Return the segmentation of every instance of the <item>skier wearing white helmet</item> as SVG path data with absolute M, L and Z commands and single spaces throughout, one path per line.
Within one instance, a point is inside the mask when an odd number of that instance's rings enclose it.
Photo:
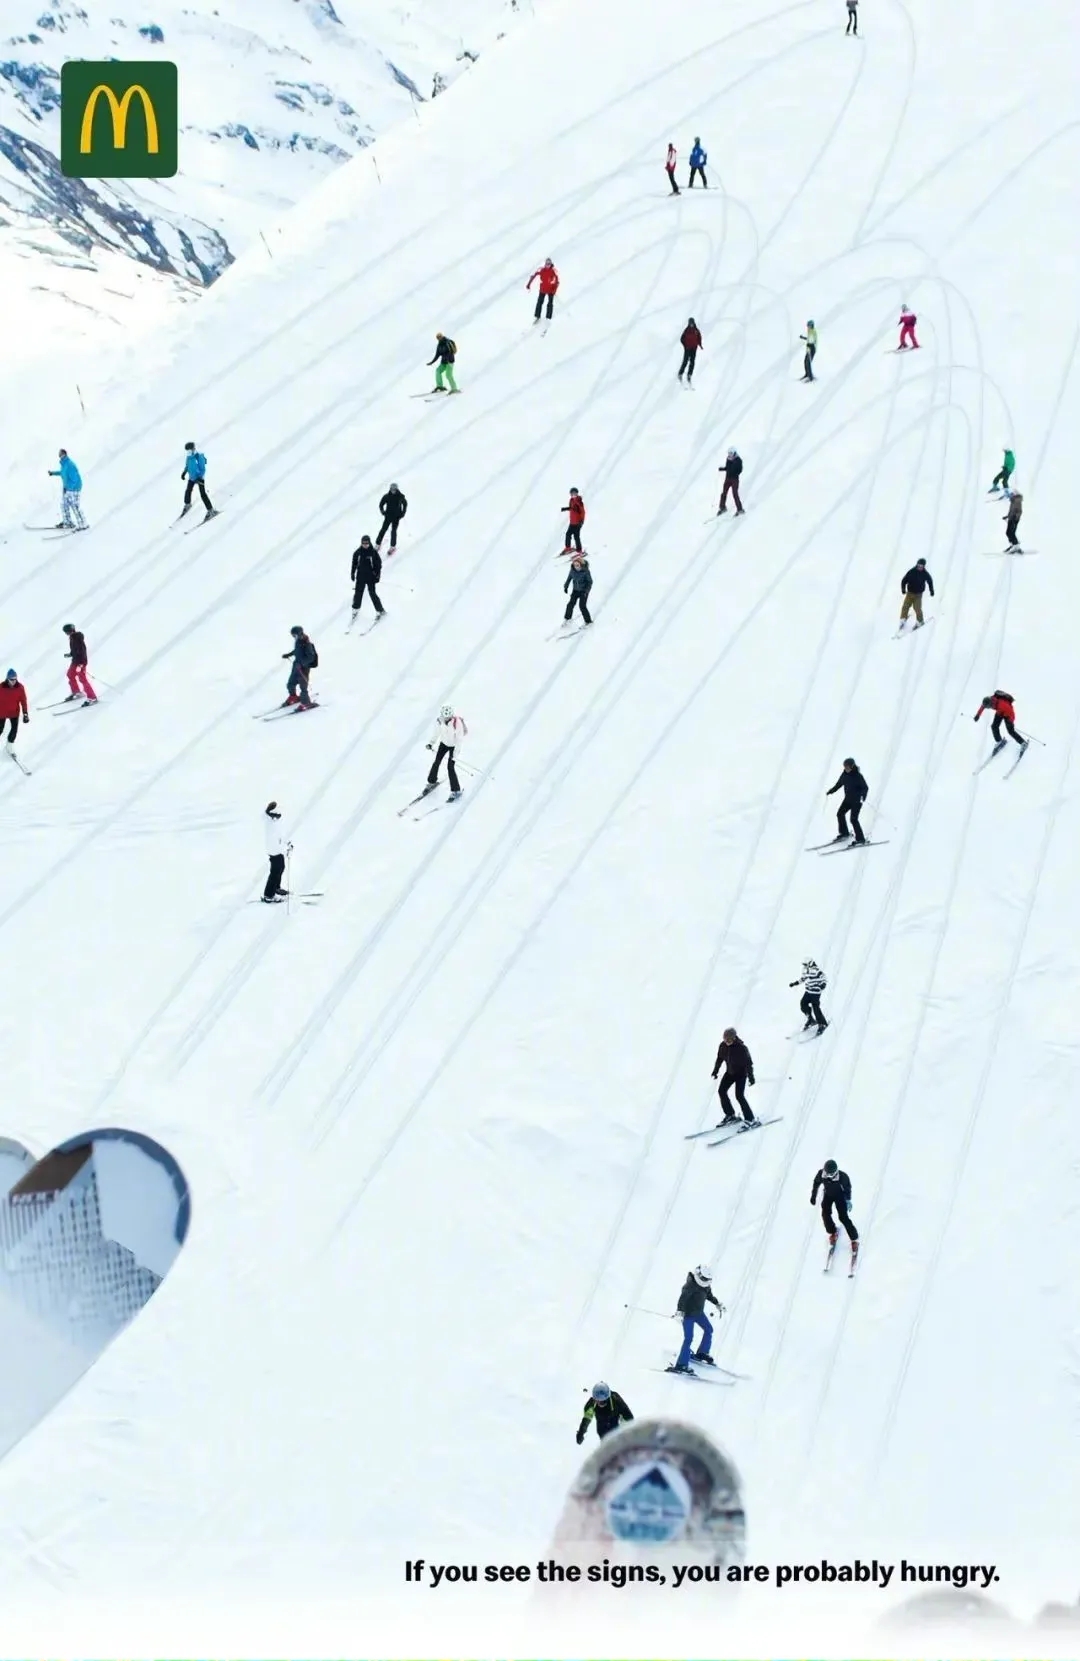
M 598 1435 L 601 1440 L 619 1427 L 621 1422 L 632 1422 L 634 1416 L 623 1398 L 605 1382 L 601 1381 L 593 1386 L 576 1435 L 578 1445 L 582 1444 L 590 1423 L 595 1422 Z
M 805 989 L 800 1002 L 800 1008 L 805 1017 L 804 1031 L 808 1031 L 816 1025 L 819 1034 L 824 1031 L 829 1024 L 821 1011 L 820 998 L 827 984 L 825 976 L 814 960 L 805 960 L 802 965 L 802 970 L 799 979 L 789 984 L 792 988 L 801 984 Z
M 452 705 L 446 703 L 440 709 L 434 732 L 427 748 L 435 752 L 435 758 L 430 769 L 424 791 L 425 795 L 437 786 L 440 767 L 445 755 L 447 762 L 447 770 L 451 793 L 448 799 L 452 801 L 458 799 L 462 793 L 455 765 L 455 753 L 467 735 L 468 729 L 463 719 L 455 713 Z
M 691 1359 L 707 1365 L 716 1365 L 710 1353 L 714 1327 L 703 1311 L 706 1301 L 715 1305 L 718 1319 L 724 1314 L 724 1307 L 711 1292 L 712 1272 L 708 1266 L 700 1265 L 689 1273 L 679 1296 L 677 1311 L 683 1321 L 683 1342 L 676 1362 L 665 1370 L 675 1373 L 692 1373 Z M 695 1352 L 694 1348 L 695 1332 L 699 1326 L 702 1330 L 702 1337 Z
M 728 450 L 723 469 L 724 479 L 718 511 L 718 515 L 727 513 L 726 503 L 729 492 L 733 495 L 737 516 L 744 512 L 741 501 L 739 489 L 739 481 L 743 467 L 742 459 L 733 447 Z

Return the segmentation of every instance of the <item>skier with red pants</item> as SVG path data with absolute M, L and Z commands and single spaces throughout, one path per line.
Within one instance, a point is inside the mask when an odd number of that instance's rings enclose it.
M 7 672 L 5 679 L 0 685 L 0 729 L 5 722 L 9 723 L 7 746 L 9 753 L 13 753 L 20 717 L 25 725 L 29 720 L 26 690 L 19 680 L 15 669 L 11 668 Z
M 919 344 L 915 336 L 916 315 L 905 304 L 902 308 L 899 324 L 901 331 L 897 351 L 912 348 L 919 349 Z
M 717 515 L 727 513 L 726 501 L 730 490 L 734 500 L 737 515 L 743 514 L 744 510 L 742 506 L 739 491 L 739 480 L 743 467 L 743 462 L 735 449 L 729 449 L 723 468 L 724 480 Z
M 1015 728 L 1015 709 L 1012 695 L 1000 689 L 996 689 L 993 693 L 985 697 L 974 717 L 975 722 L 979 721 L 983 712 L 987 710 L 994 710 L 991 729 L 996 751 L 1004 747 L 1006 741 L 1000 733 L 1003 725 L 1008 734 L 1022 749 L 1026 749 L 1029 741 L 1020 736 Z
M 576 487 L 571 487 L 569 503 L 561 510 L 569 515 L 568 525 L 565 533 L 564 552 L 570 549 L 572 542 L 578 552 L 582 553 L 581 529 L 586 517 L 586 512 L 582 497 Z
M 70 660 L 67 675 L 70 692 L 65 702 L 75 701 L 81 695 L 85 702 L 92 703 L 97 702 L 97 696 L 88 680 L 88 654 L 84 635 L 75 628 L 73 624 L 63 624 L 63 631 L 67 637 L 70 650 L 66 655 Z
M 702 349 L 703 343 L 701 332 L 694 319 L 690 316 L 686 327 L 679 338 L 683 349 L 683 356 L 678 376 L 680 382 L 686 374 L 687 384 L 692 385 L 692 381 L 697 352 Z
M 549 257 L 531 276 L 526 285 L 528 291 L 534 282 L 539 278 L 539 287 L 534 316 L 534 323 L 539 322 L 545 298 L 547 302 L 547 320 L 552 319 L 554 298 L 559 286 L 559 275 L 552 261 Z

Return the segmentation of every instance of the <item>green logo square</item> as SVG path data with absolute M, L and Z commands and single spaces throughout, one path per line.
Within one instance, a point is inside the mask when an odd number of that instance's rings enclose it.
M 173 177 L 178 164 L 178 77 L 175 63 L 156 61 L 139 62 L 70 60 L 63 63 L 61 73 L 61 168 L 65 176 L 91 178 Z

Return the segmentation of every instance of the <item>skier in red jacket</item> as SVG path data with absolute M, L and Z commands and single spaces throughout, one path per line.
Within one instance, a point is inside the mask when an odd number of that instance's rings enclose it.
M 665 168 L 673 194 L 681 194 L 675 178 L 675 172 L 677 160 L 677 153 L 674 145 L 670 142 L 667 148 L 667 155 L 665 163 Z
M 11 668 L 7 672 L 5 679 L 0 685 L 0 728 L 6 720 L 9 724 L 7 747 L 9 753 L 13 753 L 20 717 L 25 725 L 29 721 L 26 691 L 18 679 L 15 669 Z
M 688 386 L 692 384 L 697 351 L 701 349 L 703 344 L 701 332 L 691 316 L 680 338 L 680 342 L 683 348 L 683 359 L 677 376 L 681 382 L 685 373 Z
M 905 304 L 902 308 L 899 324 L 901 329 L 898 350 L 908 349 L 910 346 L 918 350 L 919 344 L 915 336 L 916 315 Z
M 586 512 L 582 497 L 575 486 L 570 488 L 569 503 L 561 510 L 569 515 L 564 544 L 564 552 L 569 551 L 572 541 L 578 553 L 583 552 L 581 541 L 581 529 L 586 517 Z
M 993 693 L 984 698 L 974 718 L 977 723 L 985 710 L 994 710 L 991 729 L 996 751 L 1005 746 L 1005 740 L 1001 735 L 1002 724 L 1008 733 L 1024 750 L 1029 743 L 1015 729 L 1015 709 L 1012 695 L 1000 689 L 996 689 Z
M 539 322 L 544 301 L 547 298 L 547 320 L 552 318 L 554 298 L 559 286 L 559 275 L 552 261 L 549 257 L 531 276 L 526 286 L 529 290 L 534 282 L 539 278 L 539 289 L 534 316 L 534 323 Z

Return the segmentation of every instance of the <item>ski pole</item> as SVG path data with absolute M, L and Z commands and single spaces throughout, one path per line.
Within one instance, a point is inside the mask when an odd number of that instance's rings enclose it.
M 291 914 L 291 891 L 292 887 L 291 876 L 291 861 L 292 843 L 287 844 L 286 859 L 286 892 L 287 916 Z
M 477 776 L 481 773 L 481 769 L 459 760 L 455 763 L 457 767 Z
M 1044 741 L 1029 732 L 1023 735 L 1025 739 L 1039 743 L 1041 747 L 1047 747 Z
M 650 1309 L 643 1306 L 632 1305 L 627 1303 L 623 1307 L 629 1310 L 655 1316 L 658 1318 L 671 1319 L 678 1318 L 670 1312 L 662 1312 Z

